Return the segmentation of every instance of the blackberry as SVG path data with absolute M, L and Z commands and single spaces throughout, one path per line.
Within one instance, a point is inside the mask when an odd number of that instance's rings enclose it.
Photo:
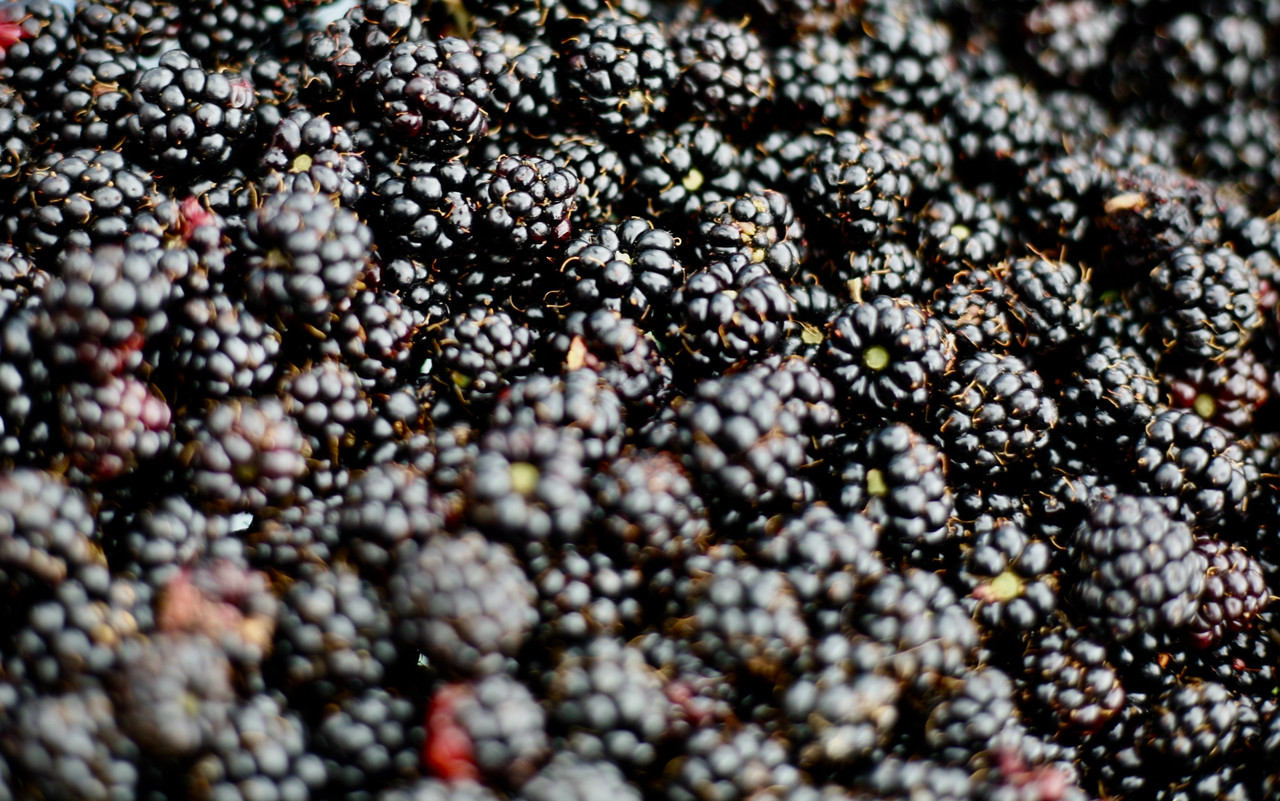
M 50 142 L 58 149 L 65 151 L 81 148 L 119 150 L 124 140 L 126 115 L 132 111 L 131 88 L 139 70 L 138 62 L 130 55 L 102 49 L 91 49 L 83 52 L 69 65 L 66 77 L 51 89 L 48 112 L 40 120 L 41 129 L 47 129 Z
M 202 0 L 179 6 L 181 24 L 178 31 L 180 44 L 195 56 L 221 66 L 238 63 L 254 51 L 264 48 L 272 38 L 272 26 L 263 3 L 258 0 L 238 0 L 224 5 Z
M 539 610 L 542 621 L 537 629 L 536 641 L 539 652 L 559 654 L 595 637 L 622 636 L 639 630 L 643 624 L 643 613 L 638 595 L 644 591 L 645 573 L 638 567 L 624 563 L 589 547 L 566 544 L 549 548 L 534 545 L 526 548 L 526 572 L 533 576 L 539 595 Z
M 1004 264 L 991 269 L 964 269 L 956 273 L 950 282 L 935 292 L 931 306 L 932 315 L 954 339 L 958 353 L 963 356 L 988 351 L 997 355 L 1012 350 L 1023 337 L 1025 330 L 1022 323 L 1014 314 L 1015 297 L 1006 280 L 1007 272 Z
M 801 121 L 815 127 L 839 128 L 847 126 L 853 119 L 861 93 L 860 67 L 856 47 L 833 36 L 814 33 L 803 36 L 796 43 L 779 47 L 773 52 L 772 69 L 776 86 L 774 93 L 775 115 L 779 121 Z
M 131 88 L 133 111 L 124 120 L 128 141 L 139 157 L 169 179 L 176 181 L 191 175 L 216 175 L 227 168 L 237 145 L 246 142 L 253 133 L 257 120 L 253 112 L 258 99 L 247 79 L 230 73 L 206 70 L 197 58 L 184 51 L 176 50 L 163 54 L 157 66 L 141 72 Z
M 565 41 L 561 49 L 561 74 L 565 102 L 587 127 L 606 134 L 643 132 L 651 128 L 654 118 L 665 111 L 679 72 L 679 65 L 659 26 L 654 22 L 631 19 L 622 14 L 606 13 L 591 18 L 577 35 Z
M 272 683 L 299 697 L 325 702 L 345 691 L 358 691 L 383 684 L 396 660 L 396 647 L 391 636 L 392 625 L 381 594 L 376 587 L 351 570 L 340 568 L 332 571 L 317 571 L 292 583 L 281 599 L 279 620 L 272 651 L 272 672 L 280 677 Z
M 874 641 L 887 647 L 881 658 L 888 671 L 902 682 L 908 698 L 917 703 L 927 703 L 943 679 L 960 677 L 976 657 L 979 631 L 953 593 L 936 574 L 910 567 L 903 573 L 888 572 L 870 582 L 846 614 L 855 629 Z
M 1087 737 L 1101 731 L 1125 707 L 1126 693 L 1116 670 L 1108 661 L 1106 647 L 1060 618 L 1031 634 L 1023 660 L 1025 683 L 1021 689 L 1026 701 L 1033 705 L 1033 714 L 1042 718 L 1050 728 L 1074 737 Z
M 1084 264 L 1097 264 L 1102 244 L 1095 217 L 1113 180 L 1113 173 L 1087 153 L 1073 153 L 1030 166 L 1024 178 L 1023 187 L 1019 193 L 1019 205 L 1022 210 L 1023 228 L 1034 246 L 1046 257 L 1064 259 L 1064 250 L 1069 249 L 1072 259 Z
M 501 395 L 491 418 L 492 426 L 513 426 L 524 428 L 544 425 L 577 435 L 583 444 L 585 458 L 593 463 L 615 458 L 620 451 L 624 435 L 622 404 L 615 391 L 592 370 L 570 370 L 562 378 L 534 375 L 514 383 Z
M 372 580 L 381 580 L 405 558 L 411 557 L 414 545 L 439 532 L 444 527 L 438 501 L 426 478 L 407 465 L 390 463 L 372 466 L 356 477 L 346 489 L 341 504 L 336 510 L 338 532 L 350 562 Z
M 900 722 L 899 704 L 901 689 L 899 681 L 874 664 L 864 666 L 855 656 L 840 654 L 843 658 L 796 679 L 783 692 L 780 704 L 788 719 L 789 731 L 797 748 L 800 767 L 811 769 L 840 769 L 879 757 L 885 752 Z M 861 638 L 854 638 L 843 650 L 879 655 L 880 647 Z
M 1093 449 L 1129 448 L 1144 433 L 1147 425 L 1155 417 L 1160 388 L 1154 379 L 1154 369 L 1142 356 L 1131 350 L 1105 344 L 1088 348 L 1060 389 L 1060 408 L 1063 427 Z
M 1013 75 L 1002 75 L 966 86 L 957 93 L 952 102 L 952 112 L 947 118 L 951 126 L 950 133 L 956 142 L 957 166 L 976 176 L 995 174 L 1007 175 L 1027 168 L 1051 154 L 1053 133 L 1048 114 L 1034 88 L 1026 87 Z
M 492 114 L 501 121 L 507 131 L 552 133 L 549 124 L 556 114 L 561 97 L 559 68 L 556 51 L 548 42 L 536 36 L 525 36 L 491 27 L 477 29 L 471 40 L 491 86 L 490 102 Z
M 354 209 L 358 207 L 367 190 L 369 170 L 363 158 L 354 151 L 355 145 L 348 131 L 324 118 L 299 110 L 281 119 L 270 136 L 270 145 L 259 161 L 259 170 L 276 171 L 278 176 L 266 175 L 262 180 L 269 190 L 263 194 L 270 194 L 276 184 L 297 185 L 296 176 L 305 175 L 320 194 L 339 197 L 344 206 Z
M 806 164 L 813 155 L 825 145 L 827 138 L 804 132 L 795 133 L 785 130 L 778 130 L 766 134 L 745 154 L 746 168 L 746 188 L 753 193 L 768 189 L 783 192 L 792 198 L 800 199 L 809 174 Z
M 122 647 L 115 699 L 120 726 L 144 752 L 158 756 L 177 758 L 193 756 L 212 745 L 227 728 L 234 699 L 229 660 L 216 643 L 202 636 L 164 634 L 141 640 L 127 641 Z
M 196 498 L 210 509 L 233 511 L 256 511 L 285 504 L 294 496 L 298 483 L 307 473 L 308 448 L 301 432 L 278 398 L 266 397 L 261 400 L 238 398 L 227 399 L 211 407 L 206 414 L 181 424 L 179 433 L 185 445 L 180 460 L 192 483 Z
M 73 33 L 82 48 L 102 49 L 116 53 L 130 53 L 145 57 L 157 55 L 167 38 L 171 38 L 178 26 L 179 9 L 170 3 L 147 0 L 115 0 L 107 3 L 86 3 L 77 8 L 72 21 Z
M 58 416 L 64 445 L 71 456 L 71 476 L 99 482 L 117 478 L 156 461 L 167 452 L 173 438 L 172 410 L 159 394 L 145 383 L 129 376 L 122 376 L 99 382 L 76 381 L 64 386 L 58 397 Z
M 436 400 L 438 405 L 453 396 L 466 407 L 474 405 L 476 414 L 484 412 L 505 383 L 531 371 L 535 332 L 525 324 L 517 322 L 505 312 L 472 305 L 436 327 L 427 329 L 428 352 L 431 359 L 430 370 L 432 379 L 439 390 Z M 448 411 L 447 407 L 436 412 Z
M 122 243 L 128 233 L 128 225 L 146 205 L 154 202 L 157 192 L 151 175 L 115 152 L 80 148 L 67 153 L 50 152 L 36 162 L 28 173 L 22 191 L 22 204 L 17 216 L 22 228 L 15 241 L 25 241 L 28 251 L 39 259 L 48 260 L 59 249 L 69 246 L 87 248 L 97 244 Z
M 672 48 L 680 70 L 673 92 L 676 99 L 704 119 L 719 122 L 735 121 L 743 127 L 749 126 L 759 106 L 770 101 L 773 93 L 773 77 L 766 51 L 756 34 L 743 26 L 716 19 L 706 19 L 678 29 L 673 37 Z
M 1024 46 L 1027 54 L 1044 74 L 1075 87 L 1084 87 L 1108 61 L 1109 48 L 1121 29 L 1123 18 L 1121 11 L 1092 0 L 1048 0 L 1035 6 L 1022 20 L 1022 25 L 1029 35 Z
M 1113 280 L 1123 286 L 1131 273 L 1143 273 L 1194 248 L 1205 248 L 1215 243 L 1219 236 L 1220 215 L 1212 187 L 1173 169 L 1152 164 L 1118 171 L 1107 188 L 1098 222 L 1104 235 L 1103 252 L 1119 262 L 1109 268 L 1120 274 Z M 1180 261 L 1189 261 L 1184 255 Z
M 1195 618 L 1205 578 L 1206 558 L 1195 551 L 1194 535 L 1187 525 L 1173 518 L 1159 499 L 1140 496 L 1120 495 L 1096 504 L 1071 535 L 1072 574 L 1076 583 L 1075 594 L 1091 625 L 1098 633 L 1124 641 L 1142 633 L 1185 627 Z
M 770 735 L 758 725 L 748 723 L 723 729 L 713 727 L 700 729 L 687 741 L 685 753 L 668 763 L 662 784 L 666 796 L 674 801 L 694 801 L 698 799 L 712 797 L 728 801 L 741 801 L 765 791 L 784 793 L 790 789 L 797 789 L 801 779 L 798 770 L 788 759 L 785 742 L 779 737 Z
M 923 547 L 935 547 L 949 538 L 948 523 L 954 509 L 952 497 L 947 487 L 941 454 L 936 448 L 906 425 L 893 424 L 872 432 L 863 440 L 846 443 L 836 467 L 840 486 L 839 503 L 847 511 L 863 514 L 882 527 L 881 546 L 886 553 L 910 553 Z
M 478 170 L 475 185 L 477 234 L 487 237 L 495 252 L 528 255 L 557 249 L 572 236 L 571 215 L 579 185 L 578 175 L 569 167 L 560 168 L 550 161 L 534 156 L 503 155 Z
M 587 760 L 570 753 L 565 753 L 556 756 L 537 774 L 522 786 L 519 796 L 520 801 L 586 801 L 599 798 L 615 798 L 621 801 L 638 801 L 642 798 L 639 789 L 625 781 L 623 774 L 614 763 L 606 760 Z
M 1012 262 L 1006 282 L 1015 295 L 1014 313 L 1026 326 L 1027 338 L 1026 347 L 1035 354 L 1052 351 L 1091 333 L 1093 300 L 1087 272 L 1066 261 L 1052 261 L 1039 258 L 1023 258 Z
M 162 354 L 161 373 L 173 377 L 173 386 L 167 395 L 178 410 L 205 399 L 215 400 L 236 395 L 248 395 L 274 384 L 282 338 L 281 332 L 247 308 L 242 301 L 231 299 L 222 291 L 186 298 L 170 311 L 169 348 Z
M 325 780 L 325 769 L 321 759 L 307 750 L 305 725 L 297 714 L 284 707 L 279 699 L 270 694 L 258 694 L 239 703 L 232 710 L 230 720 L 231 735 L 219 739 L 209 753 L 201 756 L 188 770 L 187 778 L 193 797 L 203 799 L 217 798 L 225 794 L 237 794 L 244 797 L 259 793 L 276 793 L 280 795 L 303 794 L 320 790 Z
M 381 801 L 501 801 L 496 791 L 470 778 L 455 777 L 455 772 L 464 771 L 468 776 L 475 768 L 464 758 L 450 755 L 442 760 L 439 766 L 434 771 L 445 778 L 423 778 L 403 786 L 392 786 L 383 790 L 377 797 Z
M 488 429 L 466 480 L 467 510 L 473 523 L 492 536 L 512 542 L 519 549 L 542 541 L 573 542 L 581 536 L 590 513 L 590 499 L 586 492 L 587 471 L 586 446 L 577 434 L 543 425 L 527 426 L 515 424 Z
M 936 395 L 938 403 L 932 415 L 938 431 L 938 440 L 948 458 L 948 466 L 962 476 L 997 476 L 1007 467 L 1029 460 L 1048 443 L 1049 433 L 1058 421 L 1057 403 L 1046 393 L 1044 382 L 1038 373 L 1015 356 L 982 352 L 958 362 L 955 368 L 939 386 Z
M 925 413 L 931 389 L 951 367 L 955 357 L 954 345 L 941 326 L 910 300 L 881 295 L 868 301 L 848 306 L 828 324 L 820 362 L 830 370 L 847 409 L 855 416 L 911 419 Z
M 870 7 L 863 15 L 862 25 L 865 35 L 858 45 L 858 61 L 861 73 L 875 102 L 898 108 L 934 109 L 946 95 L 946 87 L 955 68 L 954 60 L 950 53 L 952 45 L 950 31 L 946 26 L 913 8 L 898 9 L 891 4 Z
M 715 125 L 693 121 L 680 124 L 670 131 L 657 130 L 643 138 L 634 152 L 629 155 L 628 170 L 635 192 L 646 203 L 648 213 L 678 235 L 683 234 L 699 210 L 708 203 L 738 196 L 745 188 L 744 169 L 748 163 L 742 152 Z
M 388 291 L 364 289 L 351 298 L 341 301 L 332 329 L 334 336 L 326 353 L 341 353 L 366 391 L 378 394 L 407 386 L 414 376 L 414 344 L 426 323 L 424 313 L 405 305 L 398 294 Z
M 958 689 L 931 710 L 925 723 L 925 739 L 941 763 L 967 766 L 976 757 L 994 747 L 1007 735 L 1020 727 L 1016 711 L 1013 682 L 1004 672 L 994 667 L 978 667 L 965 676 Z
M 48 797 L 108 798 L 133 795 L 137 791 L 138 773 L 135 764 L 139 749 L 121 731 L 116 708 L 108 694 L 97 687 L 80 691 L 32 697 L 6 713 L 7 723 L 5 735 L 0 738 L 0 749 L 12 767 L 13 775 L 4 778 L 30 791 Z
M 37 121 L 32 117 L 26 104 L 12 92 L 0 91 L 0 187 L 8 187 L 22 179 L 32 155 L 33 146 L 36 140 Z
M 926 197 L 934 195 L 952 182 L 954 157 L 952 145 L 943 127 L 919 111 L 905 110 L 889 106 L 878 106 L 870 109 L 866 119 L 868 133 L 893 146 L 908 157 L 907 171 L 916 191 Z
M 283 376 L 278 384 L 278 393 L 284 402 L 285 410 L 297 421 L 299 428 L 308 439 L 309 449 L 314 459 L 326 458 L 336 462 L 355 447 L 357 440 L 367 439 L 373 416 L 370 402 L 359 385 L 357 378 L 343 362 L 325 360 Z
M 1183 777 L 1194 776 L 1205 768 L 1224 761 L 1237 750 L 1251 748 L 1259 734 L 1259 715 L 1253 700 L 1247 696 L 1237 696 L 1216 682 L 1204 681 L 1171 688 L 1152 700 L 1150 725 L 1146 738 L 1138 742 L 1139 750 L 1151 758 L 1178 760 Z
M 974 610 L 975 617 L 989 632 L 1030 631 L 1044 624 L 1057 607 L 1057 555 L 1049 542 L 1029 536 L 1019 525 L 1007 520 L 998 520 L 988 527 L 980 527 L 964 555 L 964 565 L 960 579 L 970 592 L 961 602 Z
M 1132 458 L 1139 487 L 1151 494 L 1174 497 L 1202 525 L 1208 527 L 1225 518 L 1229 519 L 1241 509 L 1248 487 L 1241 463 L 1241 453 L 1226 432 L 1208 423 L 1191 409 L 1161 411 L 1148 423 L 1145 435 L 1137 440 Z
M 282 335 L 292 326 L 295 338 L 327 331 L 339 301 L 354 294 L 356 281 L 362 277 L 368 263 L 372 232 L 352 210 L 336 206 L 328 198 L 309 188 L 272 194 L 249 216 L 239 242 L 248 295 L 258 310 L 281 323 Z
M 1013 237 L 1006 224 L 1008 214 L 989 193 L 970 192 L 956 184 L 942 190 L 921 208 L 917 217 L 917 245 L 921 260 L 943 274 L 956 271 L 956 265 L 962 264 L 972 269 L 992 266 L 1006 256 L 1011 249 Z
M 584 134 L 552 132 L 538 155 L 561 168 L 576 174 L 579 180 L 575 201 L 570 212 L 570 220 L 577 230 L 601 225 L 615 221 L 615 209 L 623 206 L 625 189 L 628 184 L 626 163 L 622 155 L 605 142 Z
M 1230 13 L 1220 14 L 1182 13 L 1160 26 L 1154 41 L 1157 56 L 1155 60 L 1157 86 L 1167 91 L 1174 110 L 1180 114 L 1193 115 L 1218 110 L 1230 101 L 1257 98 L 1275 99 L 1273 84 L 1277 69 L 1275 62 L 1266 57 L 1269 36 L 1265 21 L 1249 16 Z
M 1208 563 L 1204 589 L 1201 594 L 1199 610 L 1189 625 L 1191 641 L 1200 648 L 1212 647 L 1231 633 L 1251 628 L 1256 617 L 1265 609 L 1270 599 L 1262 567 L 1242 546 L 1206 537 L 1197 537 L 1196 548 Z
M 794 276 L 806 254 L 803 228 L 785 194 L 771 190 L 739 196 L 732 200 L 715 201 L 703 206 L 698 213 L 698 227 L 694 238 L 693 249 L 697 263 L 704 264 L 716 258 L 741 253 L 748 255 L 753 263 L 763 263 L 775 277 L 781 280 Z
M 15 620 L 6 637 L 6 655 L 3 667 L 10 680 L 27 682 L 48 692 L 106 686 L 118 668 L 118 644 L 125 639 L 148 633 L 152 623 L 148 603 L 152 600 L 148 589 L 124 578 L 114 578 L 104 566 L 83 570 L 79 577 L 62 582 L 50 595 L 33 604 L 29 612 Z
M 673 312 L 685 352 L 697 364 L 726 366 L 743 359 L 758 358 L 768 353 L 780 339 L 795 305 L 784 287 L 763 264 L 753 263 L 749 255 L 739 252 L 715 260 L 689 276 L 684 285 L 672 297 Z
M 915 248 L 896 238 L 891 238 L 866 249 L 856 249 L 848 252 L 847 258 L 832 264 L 833 275 L 853 298 L 873 299 L 881 295 L 919 303 L 929 301 L 935 288 L 916 252 Z
M 1205 251 L 1188 247 L 1175 250 L 1166 261 L 1152 270 L 1148 286 L 1151 296 L 1155 333 L 1164 343 L 1172 358 L 1196 363 L 1224 359 L 1247 345 L 1252 334 L 1262 323 L 1257 304 L 1259 289 L 1257 278 L 1242 259 L 1229 249 L 1221 248 Z
M 93 566 L 104 562 L 99 546 L 96 520 L 85 496 L 54 474 L 27 468 L 19 468 L 5 474 L 0 481 L 0 521 L 4 522 L 2 542 L 6 545 L 0 552 L 0 575 L 4 580 L 6 602 L 18 602 L 19 609 L 32 598 Z
M 570 651 L 558 662 L 553 673 L 547 677 L 543 692 L 549 701 L 549 718 L 552 730 L 562 737 L 571 750 L 586 759 L 603 759 L 634 772 L 654 767 L 671 727 L 671 705 L 667 697 L 662 677 L 647 664 L 641 650 L 609 638 L 589 641 L 580 651 Z
M 466 532 L 456 538 L 438 532 L 426 539 L 411 559 L 402 560 L 388 581 L 388 603 L 398 629 L 398 640 L 406 649 L 424 652 L 432 665 L 448 673 L 485 675 L 502 669 L 506 659 L 515 655 L 531 631 L 536 618 L 534 588 L 507 546 L 491 542 L 475 532 Z
M 445 684 L 436 689 L 430 701 L 425 749 L 428 759 L 448 747 L 460 745 L 471 758 L 478 778 L 499 786 L 519 787 L 531 778 L 550 754 L 546 714 L 527 687 L 508 675 L 496 674 L 465 683 Z M 442 737 L 458 738 L 458 744 L 446 741 Z
M 672 294 L 684 281 L 684 268 L 676 251 L 677 241 L 673 235 L 644 218 L 630 217 L 616 223 L 607 223 L 594 229 L 580 232 L 565 248 L 562 268 L 570 287 L 568 291 L 575 304 L 590 312 L 603 307 L 653 327 L 669 302 Z
M 599 511 L 595 539 L 599 550 L 622 563 L 638 564 L 650 573 L 670 568 L 705 547 L 711 533 L 704 504 L 694 489 L 690 476 L 674 457 L 660 450 L 626 451 L 618 458 L 610 462 L 591 479 L 591 486 Z
M 1280 160 L 1274 156 L 1280 146 L 1276 133 L 1280 120 L 1273 106 L 1253 103 L 1232 103 L 1219 113 L 1209 115 L 1199 122 L 1189 158 L 1194 174 L 1202 178 L 1218 181 L 1243 192 L 1250 206 L 1262 209 L 1273 207 L 1280 198 L 1274 187 L 1280 179 Z
M 810 174 L 804 188 L 804 199 L 816 216 L 837 232 L 845 245 L 851 248 L 864 248 L 874 245 L 886 237 L 900 220 L 910 202 L 912 186 L 907 169 L 909 161 L 906 155 L 877 139 L 844 132 L 817 151 L 809 161 Z
M 35 108 L 41 107 L 44 94 L 63 76 L 69 56 L 76 51 L 71 13 L 67 7 L 51 0 L 21 0 L 7 5 L 0 13 L 0 23 L 6 30 L 4 44 L 0 48 L 4 61 L 0 68 L 0 80 L 16 89 Z
M 1251 350 L 1244 350 L 1238 357 L 1194 366 L 1181 366 L 1176 372 L 1164 374 L 1162 383 L 1168 393 L 1170 404 L 1173 408 L 1191 408 L 1211 423 L 1234 433 L 1243 433 L 1251 430 L 1256 414 L 1266 406 L 1271 393 L 1266 369 Z
M 634 322 L 606 309 L 589 312 L 572 312 L 563 322 L 563 334 L 551 342 L 557 354 L 563 354 L 562 363 L 564 368 L 572 370 L 581 366 L 595 371 L 617 392 L 629 420 L 637 423 L 646 419 L 665 406 L 672 391 L 673 372 L 669 361 L 662 356 L 654 339 Z
M 418 700 L 402 697 L 379 687 L 349 696 L 321 711 L 324 717 L 309 728 L 308 750 L 323 762 L 326 784 L 315 792 L 322 797 L 356 799 L 394 784 L 411 782 L 422 774 L 421 762 L 425 740 L 423 704 Z
M 817 504 L 796 515 L 772 518 L 764 526 L 762 535 L 748 545 L 754 560 L 762 566 L 782 572 L 799 600 L 807 622 L 814 633 L 838 631 L 843 608 L 854 599 L 859 588 L 869 579 L 883 573 L 886 569 L 877 550 L 881 529 L 867 517 L 859 514 L 839 513 L 824 505 Z
M 359 76 L 357 91 L 371 92 L 371 101 L 393 135 L 411 151 L 430 158 L 445 160 L 463 153 L 470 145 L 483 138 L 491 127 L 489 111 L 491 88 L 481 62 L 469 43 L 460 39 L 449 37 L 434 41 L 411 41 L 399 44 Z
M 459 161 L 437 162 L 426 160 L 410 160 L 406 163 L 392 165 L 374 178 L 372 190 L 375 203 L 370 222 L 378 235 L 379 248 L 385 248 L 388 254 L 406 256 L 430 265 L 438 263 L 447 264 L 466 254 L 472 245 L 478 209 L 473 194 L 475 171 Z
M 191 565 L 208 550 L 210 543 L 228 534 L 229 526 L 226 518 L 205 516 L 181 496 L 169 495 L 118 516 L 104 532 L 104 542 L 108 544 L 108 559 L 116 571 L 155 586 L 161 586 L 181 569 Z

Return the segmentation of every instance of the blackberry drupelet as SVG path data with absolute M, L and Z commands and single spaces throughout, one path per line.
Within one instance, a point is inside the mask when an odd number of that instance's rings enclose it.
M 954 502 L 948 486 L 942 457 L 939 450 L 905 424 L 891 424 L 872 432 L 860 441 L 854 440 L 846 443 L 836 462 L 840 506 L 848 512 L 864 514 L 882 528 L 881 547 L 886 554 L 911 556 L 916 551 L 936 548 L 953 535 L 949 530 L 949 521 L 954 511 Z
M 590 313 L 603 308 L 644 323 L 650 329 L 662 324 L 673 292 L 684 283 L 685 271 L 677 252 L 677 240 L 671 233 L 640 217 L 630 217 L 619 221 L 579 232 L 564 249 L 562 267 L 568 285 L 566 292 L 572 305 Z
M 1139 487 L 1150 494 L 1173 497 L 1204 527 L 1213 527 L 1221 521 L 1233 519 L 1240 514 L 1249 486 L 1242 468 L 1242 453 L 1227 432 L 1208 423 L 1191 409 L 1161 411 L 1147 425 L 1145 434 L 1135 441 L 1132 463 Z
M 804 202 L 812 209 L 815 216 L 836 232 L 846 246 L 853 248 L 869 247 L 886 238 L 900 221 L 911 198 L 912 186 L 908 171 L 909 160 L 905 154 L 880 140 L 850 132 L 842 132 L 816 152 L 808 163 L 809 174 L 803 189 Z
M 783 280 L 793 277 L 807 254 L 803 227 L 786 195 L 772 190 L 741 195 L 734 199 L 714 201 L 703 206 L 698 213 L 697 232 L 692 236 L 695 260 L 700 266 L 738 252 L 748 255 L 753 263 L 763 263 L 776 278 Z
M 504 669 L 506 660 L 514 656 L 528 637 L 537 619 L 534 603 L 536 590 L 507 546 L 489 541 L 473 530 L 455 537 L 440 532 L 428 536 L 411 558 L 402 560 L 388 581 L 388 603 L 398 629 L 398 641 L 406 651 L 422 651 L 435 669 L 447 675 L 485 675 Z
M 392 134 L 412 152 L 431 158 L 445 160 L 461 154 L 487 134 L 491 126 L 489 110 L 491 89 L 481 61 L 467 41 L 450 37 L 435 41 L 423 40 L 400 43 L 358 77 L 356 91 L 371 93 L 371 101 Z
M 933 386 L 940 382 L 955 360 L 954 343 L 939 323 L 910 300 L 882 295 L 848 306 L 827 325 L 824 347 L 818 362 L 830 371 L 847 410 L 855 417 L 876 417 L 907 420 L 918 417 L 926 411 Z
M 1138 635 L 1185 627 L 1195 618 L 1204 584 L 1207 559 L 1195 550 L 1194 534 L 1186 524 L 1173 518 L 1159 498 L 1118 494 L 1115 498 L 1098 502 L 1070 535 L 1071 576 L 1076 583 L 1074 594 L 1096 632 L 1123 641 Z
M 129 148 L 175 186 L 193 175 L 214 176 L 229 167 L 238 144 L 247 143 L 257 124 L 253 110 L 258 100 L 250 82 L 237 74 L 206 70 L 197 58 L 183 51 L 175 50 L 164 54 L 157 65 L 140 73 L 131 88 L 132 112 L 124 121 Z
M 654 119 L 666 110 L 679 73 L 679 66 L 662 30 L 656 23 L 629 18 L 622 14 L 606 12 L 588 20 L 583 29 L 561 46 L 561 76 L 565 103 L 587 129 L 607 134 L 647 132 L 653 125 Z
M 772 99 L 774 89 L 773 78 L 767 53 L 758 36 L 742 24 L 736 25 L 720 19 L 709 18 L 678 29 L 673 37 L 672 47 L 680 72 L 673 90 L 674 99 L 703 119 L 746 127 L 750 125 L 758 108 Z

